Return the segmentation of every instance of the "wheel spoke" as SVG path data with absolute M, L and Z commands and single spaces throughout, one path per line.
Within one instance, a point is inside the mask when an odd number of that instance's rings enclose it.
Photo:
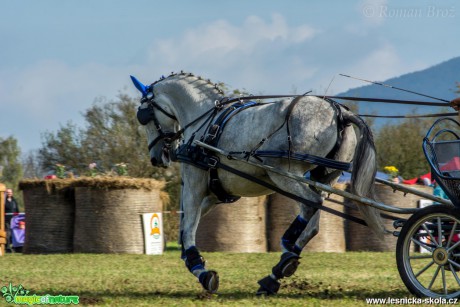
M 427 244 L 420 241 L 412 237 L 411 240 L 412 241 L 419 246 L 424 248 L 431 252 L 433 251 L 433 248 L 427 245 Z
M 417 259 L 425 259 L 432 258 L 432 255 L 419 255 L 415 256 L 410 256 L 409 258 L 410 260 Z
M 444 265 L 441 266 L 442 279 L 444 294 L 447 295 L 447 291 L 446 278 Z
M 452 252 L 450 251 L 456 248 L 456 247 L 460 245 L 460 240 L 457 242 L 449 248 L 448 247 L 447 252 Z
M 439 274 L 440 268 L 441 266 L 438 265 L 438 266 L 432 279 L 428 287 L 429 290 L 431 290 L 431 288 L 436 279 L 438 274 Z
M 416 274 L 415 273 L 415 277 L 417 277 L 427 270 L 429 268 L 434 264 L 434 261 L 433 260 L 420 271 Z
M 438 224 L 438 247 L 441 247 L 442 245 L 442 231 L 441 218 L 439 217 L 437 218 Z
M 449 248 L 450 245 L 457 225 L 457 221 L 455 221 L 450 234 L 449 237 L 446 247 L 447 248 Z
M 448 262 L 452 264 L 454 266 L 460 269 L 460 264 L 457 263 L 452 260 L 448 259 Z
M 432 231 L 429 231 L 427 227 L 423 222 L 422 226 L 424 229 L 429 235 L 433 243 L 437 245 L 438 247 L 439 245 L 433 236 L 431 232 Z

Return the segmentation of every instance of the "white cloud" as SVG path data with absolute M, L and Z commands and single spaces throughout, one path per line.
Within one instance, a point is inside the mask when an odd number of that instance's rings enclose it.
M 269 22 L 264 20 L 257 16 L 248 16 L 240 26 L 234 25 L 225 20 L 218 20 L 186 31 L 182 36 L 153 42 L 149 52 L 149 62 L 157 69 L 163 69 L 167 71 L 173 68 L 196 68 L 198 62 L 201 68 L 206 67 L 234 68 L 239 63 L 250 62 L 246 65 L 256 65 L 259 59 L 255 58 L 261 48 L 284 50 L 289 46 L 303 43 L 313 38 L 319 31 L 310 26 L 304 25 L 290 27 L 284 17 L 278 14 L 274 14 Z

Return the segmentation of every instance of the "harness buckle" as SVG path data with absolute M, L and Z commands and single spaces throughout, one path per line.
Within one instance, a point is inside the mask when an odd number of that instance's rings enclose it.
M 220 126 L 218 125 L 213 125 L 209 130 L 205 138 L 205 141 L 206 143 L 211 141 L 216 138 L 217 135 L 219 130 L 220 130 Z
M 220 160 L 216 157 L 212 157 L 214 156 L 208 158 L 208 166 L 212 168 L 215 168 L 217 165 L 219 161 Z

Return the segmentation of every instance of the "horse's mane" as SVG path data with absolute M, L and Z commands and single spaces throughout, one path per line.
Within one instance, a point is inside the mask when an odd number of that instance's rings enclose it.
M 196 87 L 200 87 L 202 91 L 206 91 L 213 94 L 217 95 L 224 96 L 224 91 L 220 88 L 218 83 L 213 83 L 210 79 L 206 79 L 200 76 L 197 76 L 192 73 L 188 72 L 181 71 L 178 73 L 172 72 L 167 77 L 163 76 L 152 84 L 153 87 L 157 84 L 169 81 L 180 80 L 186 80 L 190 84 L 194 82 L 198 82 Z

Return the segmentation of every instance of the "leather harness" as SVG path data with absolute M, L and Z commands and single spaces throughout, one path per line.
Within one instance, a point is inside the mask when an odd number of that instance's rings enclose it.
M 221 136 L 228 122 L 236 115 L 249 108 L 260 106 L 267 103 L 251 101 L 245 102 L 240 99 L 234 99 L 224 98 L 216 102 L 216 106 L 186 125 L 177 132 L 164 132 L 157 119 L 155 109 L 169 117 L 175 119 L 174 115 L 170 114 L 155 102 L 154 97 L 144 101 L 148 103 L 148 108 L 138 108 L 137 116 L 140 123 L 145 126 L 151 119 L 159 133 L 158 137 L 149 144 L 149 150 L 162 140 L 166 141 L 164 147 L 170 151 L 172 142 L 182 137 L 183 131 L 207 116 L 207 118 L 187 142 L 183 144 L 175 151 L 171 152 L 171 160 L 193 165 L 201 169 L 209 171 L 209 188 L 222 203 L 229 203 L 239 200 L 239 196 L 231 195 L 225 191 L 218 176 L 219 160 L 213 153 L 192 144 L 197 131 L 209 124 L 200 140 L 212 146 L 217 147 Z M 350 171 L 352 167 L 351 163 L 342 162 L 331 159 L 340 145 L 342 132 L 345 126 L 342 116 L 341 105 L 331 99 L 327 99 L 337 111 L 338 117 L 338 139 L 333 149 L 325 158 L 313 155 L 293 152 L 289 122 L 291 114 L 295 106 L 304 95 L 297 95 L 292 101 L 288 107 L 284 121 L 278 128 L 260 141 L 256 147 L 248 151 L 238 152 L 231 152 L 232 156 L 242 154 L 247 159 L 252 157 L 261 161 L 263 157 L 272 158 L 285 158 L 314 164 L 324 168 L 331 168 L 339 170 Z M 262 151 L 258 150 L 264 143 L 284 127 L 286 125 L 288 150 L 282 151 Z M 279 95 L 280 96 L 251 96 L 255 99 L 261 99 L 287 97 Z M 212 122 L 219 112 L 221 114 Z

